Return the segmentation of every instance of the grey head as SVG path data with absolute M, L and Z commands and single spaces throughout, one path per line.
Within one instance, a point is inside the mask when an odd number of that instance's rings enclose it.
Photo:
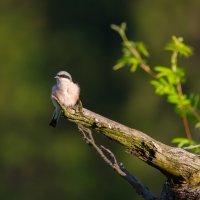
M 55 78 L 58 79 L 62 79 L 60 78 L 66 79 L 70 79 L 68 80 L 72 81 L 72 77 L 71 76 L 68 72 L 64 71 L 60 71 L 56 74 Z

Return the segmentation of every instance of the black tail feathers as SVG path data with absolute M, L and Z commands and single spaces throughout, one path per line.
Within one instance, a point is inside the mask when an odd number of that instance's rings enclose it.
M 55 128 L 57 124 L 57 119 L 56 118 L 52 118 L 51 123 L 50 121 L 49 126 L 51 126 Z

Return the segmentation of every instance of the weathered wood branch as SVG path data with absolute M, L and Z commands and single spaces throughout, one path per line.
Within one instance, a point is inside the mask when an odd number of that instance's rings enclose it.
M 61 105 L 62 110 L 63 108 L 64 115 L 68 120 L 85 126 L 93 129 L 103 134 L 107 137 L 121 144 L 133 154 L 148 164 L 156 168 L 166 175 L 168 179 L 172 179 L 178 183 L 187 184 L 195 184 L 195 185 L 200 183 L 200 157 L 194 154 L 190 153 L 185 150 L 180 148 L 176 148 L 168 146 L 152 138 L 140 131 L 133 129 L 109 119 L 104 117 L 89 110 L 84 108 L 79 109 L 67 108 Z
M 134 190 L 146 200 L 158 200 L 158 198 L 140 181 L 127 170 L 123 165 L 123 164 L 118 162 L 114 154 L 108 149 L 101 145 L 99 147 L 96 143 L 93 137 L 93 135 L 91 129 L 84 126 L 80 124 L 78 124 L 78 128 L 80 132 L 81 132 L 86 143 L 93 147 L 97 153 L 105 162 L 106 163 L 121 177 L 125 180 L 132 186 Z

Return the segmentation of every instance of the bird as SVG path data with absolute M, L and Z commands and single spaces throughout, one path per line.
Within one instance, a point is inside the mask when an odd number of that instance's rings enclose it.
M 68 72 L 64 71 L 59 71 L 54 78 L 56 79 L 56 84 L 52 87 L 51 98 L 53 104 L 55 108 L 53 115 L 53 116 L 49 125 L 55 128 L 58 122 L 60 115 L 62 111 L 60 106 L 57 101 L 58 100 L 60 104 L 66 107 L 74 107 L 77 103 L 79 101 L 80 93 L 80 88 L 78 84 L 74 83 L 71 76 Z

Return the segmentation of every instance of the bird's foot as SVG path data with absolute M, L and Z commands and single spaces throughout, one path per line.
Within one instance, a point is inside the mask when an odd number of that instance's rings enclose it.
M 74 105 L 75 111 L 75 112 L 79 112 L 79 113 L 83 114 L 83 108 L 81 100 L 78 100 L 75 106 Z

